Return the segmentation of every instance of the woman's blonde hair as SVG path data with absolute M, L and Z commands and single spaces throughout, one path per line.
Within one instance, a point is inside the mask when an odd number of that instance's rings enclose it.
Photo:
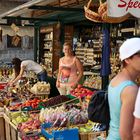
M 69 49 L 70 47 L 72 51 L 72 44 L 69 42 L 65 42 L 63 46 L 69 46 Z

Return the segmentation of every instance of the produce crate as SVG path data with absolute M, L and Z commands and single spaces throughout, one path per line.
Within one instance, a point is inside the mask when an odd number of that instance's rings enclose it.
M 46 131 L 46 128 L 48 128 L 52 126 L 49 124 L 45 124 L 47 123 L 43 124 L 41 130 L 41 134 L 48 139 L 52 139 L 56 140 L 60 139 L 58 140 L 79 140 L 79 133 L 77 128 L 70 129 L 60 130 L 53 130 L 52 133 L 48 133 L 50 132 Z
M 5 108 L 5 113 L 10 120 L 11 121 L 16 115 L 17 117 L 17 115 L 22 113 L 24 116 L 25 114 L 23 113 L 25 113 L 27 112 L 23 112 L 18 110 L 13 111 L 9 110 L 6 106 Z
M 10 119 L 5 115 L 4 114 L 5 124 L 5 136 L 6 140 L 11 140 L 10 129 Z
M 17 129 L 14 128 L 16 127 L 12 127 L 14 126 L 10 124 L 10 130 L 11 136 L 11 140 L 18 140 L 18 133 Z
M 78 98 L 74 96 L 69 94 L 70 95 L 66 95 L 69 99 L 69 100 L 55 105 L 51 106 L 50 107 L 54 108 L 62 105 L 65 104 L 75 103 L 75 104 L 80 102 L 79 98 Z M 39 103 L 39 109 L 46 108 L 43 104 L 43 102 Z M 51 99 L 51 98 L 50 97 L 50 99 Z
M 26 132 L 19 132 L 18 137 L 22 138 L 23 137 L 28 137 L 26 138 L 38 136 L 39 134 L 39 130 L 33 130 L 35 131 L 31 131 L 24 133 Z
M 90 133 L 87 132 L 79 133 L 79 136 L 80 140 L 99 140 L 97 139 L 101 140 L 105 140 L 106 138 L 106 131 L 101 131 L 99 132 L 88 132 Z
M 92 140 L 99 137 L 99 136 L 105 139 L 106 137 L 106 131 L 102 131 L 98 132 L 94 132 L 88 133 L 88 140 Z M 97 140 L 98 140 L 98 139 L 97 138 Z
M 77 97 L 70 94 L 67 94 L 69 95 L 65 95 L 71 100 L 69 101 L 67 102 L 69 103 L 79 103 L 80 101 L 78 97 L 77 99 Z
M 88 140 L 88 133 L 79 133 L 79 139 L 82 140 Z
M 4 125 L 4 121 L 3 117 L 0 117 L 0 140 L 5 140 L 5 134 Z

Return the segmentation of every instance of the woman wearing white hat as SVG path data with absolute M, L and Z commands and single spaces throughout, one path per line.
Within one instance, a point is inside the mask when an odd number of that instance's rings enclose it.
M 135 100 L 137 95 L 138 89 L 138 87 L 135 81 L 140 74 L 140 38 L 130 38 L 132 39 L 127 39 L 121 46 L 119 51 L 120 55 L 120 57 L 123 67 L 122 69 L 111 81 L 108 88 L 108 97 L 110 113 L 110 123 L 109 134 L 107 138 L 107 140 L 133 140 L 133 137 L 132 132 L 134 119 L 133 115 Z

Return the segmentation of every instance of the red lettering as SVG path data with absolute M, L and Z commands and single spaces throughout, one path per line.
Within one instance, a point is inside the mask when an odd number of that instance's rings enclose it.
M 124 0 L 120 0 L 120 2 L 124 3 L 122 4 L 118 4 L 118 8 L 119 6 L 121 8 L 126 6 L 127 4 Z
M 135 8 L 137 8 L 139 3 L 140 2 L 136 1 L 133 6 Z
M 128 3 L 128 5 L 126 9 L 126 11 L 130 8 L 132 8 L 133 4 L 132 0 L 130 0 Z
M 118 5 L 119 8 L 126 8 L 126 10 L 127 12 L 129 8 L 136 8 L 134 9 L 139 8 L 140 8 L 140 2 L 138 1 L 134 1 L 134 2 L 131 0 L 129 0 L 127 3 L 127 0 L 120 0 L 121 3 L 119 4 Z
M 138 8 L 140 8 L 140 2 L 138 5 Z

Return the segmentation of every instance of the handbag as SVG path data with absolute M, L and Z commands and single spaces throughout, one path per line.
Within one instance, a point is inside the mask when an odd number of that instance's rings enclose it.
M 100 91 L 96 91 L 95 94 L 93 94 L 90 100 L 88 107 L 88 116 L 89 120 L 93 121 L 94 122 L 101 123 L 105 124 L 107 129 L 109 128 L 110 116 L 109 108 L 108 99 L 108 93 L 102 90 L 98 90 Z

